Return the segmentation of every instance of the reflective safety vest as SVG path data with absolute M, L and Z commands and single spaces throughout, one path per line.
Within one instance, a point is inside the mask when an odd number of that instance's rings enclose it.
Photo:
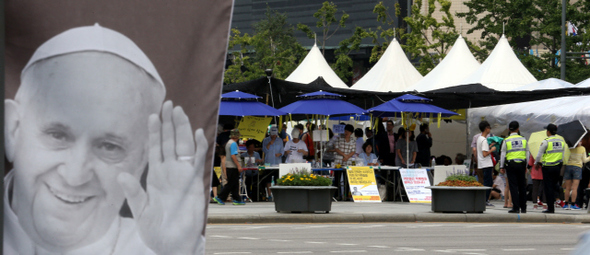
M 525 138 L 517 134 L 510 136 L 503 141 L 505 141 L 507 150 L 506 151 L 506 160 L 508 161 L 523 162 L 526 160 L 526 156 L 527 142 Z
M 553 166 L 558 165 L 558 164 L 563 162 L 564 145 L 564 141 L 563 140 L 556 137 L 550 137 L 546 139 L 545 139 L 548 143 L 547 149 L 545 151 L 542 157 L 542 162 L 544 166 Z

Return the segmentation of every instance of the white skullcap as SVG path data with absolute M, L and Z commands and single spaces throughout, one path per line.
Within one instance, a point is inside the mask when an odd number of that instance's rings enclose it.
M 105 52 L 114 54 L 131 62 L 143 69 L 161 84 L 165 92 L 164 84 L 156 69 L 150 60 L 134 42 L 124 35 L 116 31 L 96 25 L 92 26 L 87 26 L 70 29 L 53 37 L 41 45 L 35 52 L 21 73 L 21 77 L 28 68 L 38 61 L 57 56 L 72 53 L 87 51 L 92 51 Z

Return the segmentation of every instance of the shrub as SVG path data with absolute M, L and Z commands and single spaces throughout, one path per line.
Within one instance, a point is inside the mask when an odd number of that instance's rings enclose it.
M 305 170 L 297 170 L 297 169 L 290 174 L 285 175 L 278 179 L 276 184 L 282 186 L 329 186 L 332 184 L 332 180 L 329 178 L 313 174 L 304 169 Z

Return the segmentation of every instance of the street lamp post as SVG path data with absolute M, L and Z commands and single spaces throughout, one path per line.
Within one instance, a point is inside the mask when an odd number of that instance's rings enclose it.
M 561 65 L 561 79 L 565 81 L 566 63 L 566 0 L 562 0 L 562 17 L 561 21 L 562 25 L 561 44 L 561 53 L 560 57 Z
M 266 75 L 268 80 L 270 95 L 271 99 L 272 107 L 275 108 L 274 99 L 272 89 L 271 81 L 273 70 L 274 69 L 266 69 L 265 72 Z M 276 119 L 276 116 L 274 116 L 275 123 L 276 123 L 278 127 L 278 123 Z

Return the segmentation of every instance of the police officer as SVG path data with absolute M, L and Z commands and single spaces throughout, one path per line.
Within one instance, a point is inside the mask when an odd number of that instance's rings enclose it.
M 548 137 L 541 143 L 539 151 L 535 161 L 538 165 L 542 165 L 543 180 L 544 186 L 544 191 L 547 199 L 548 209 L 543 211 L 543 213 L 554 213 L 555 209 L 554 200 L 555 202 L 554 190 L 559 178 L 561 168 L 563 164 L 563 157 L 565 145 L 565 141 L 562 139 L 556 136 L 558 126 L 550 123 L 546 128 Z
M 526 153 L 527 147 L 527 142 L 525 138 L 519 135 L 519 124 L 516 120 L 509 123 L 510 135 L 503 142 L 501 150 L 501 161 L 500 161 L 502 172 L 506 172 L 509 183 L 510 193 L 512 197 L 513 206 L 509 213 L 526 213 L 526 187 L 527 183 L 526 172 L 526 161 L 527 157 Z

